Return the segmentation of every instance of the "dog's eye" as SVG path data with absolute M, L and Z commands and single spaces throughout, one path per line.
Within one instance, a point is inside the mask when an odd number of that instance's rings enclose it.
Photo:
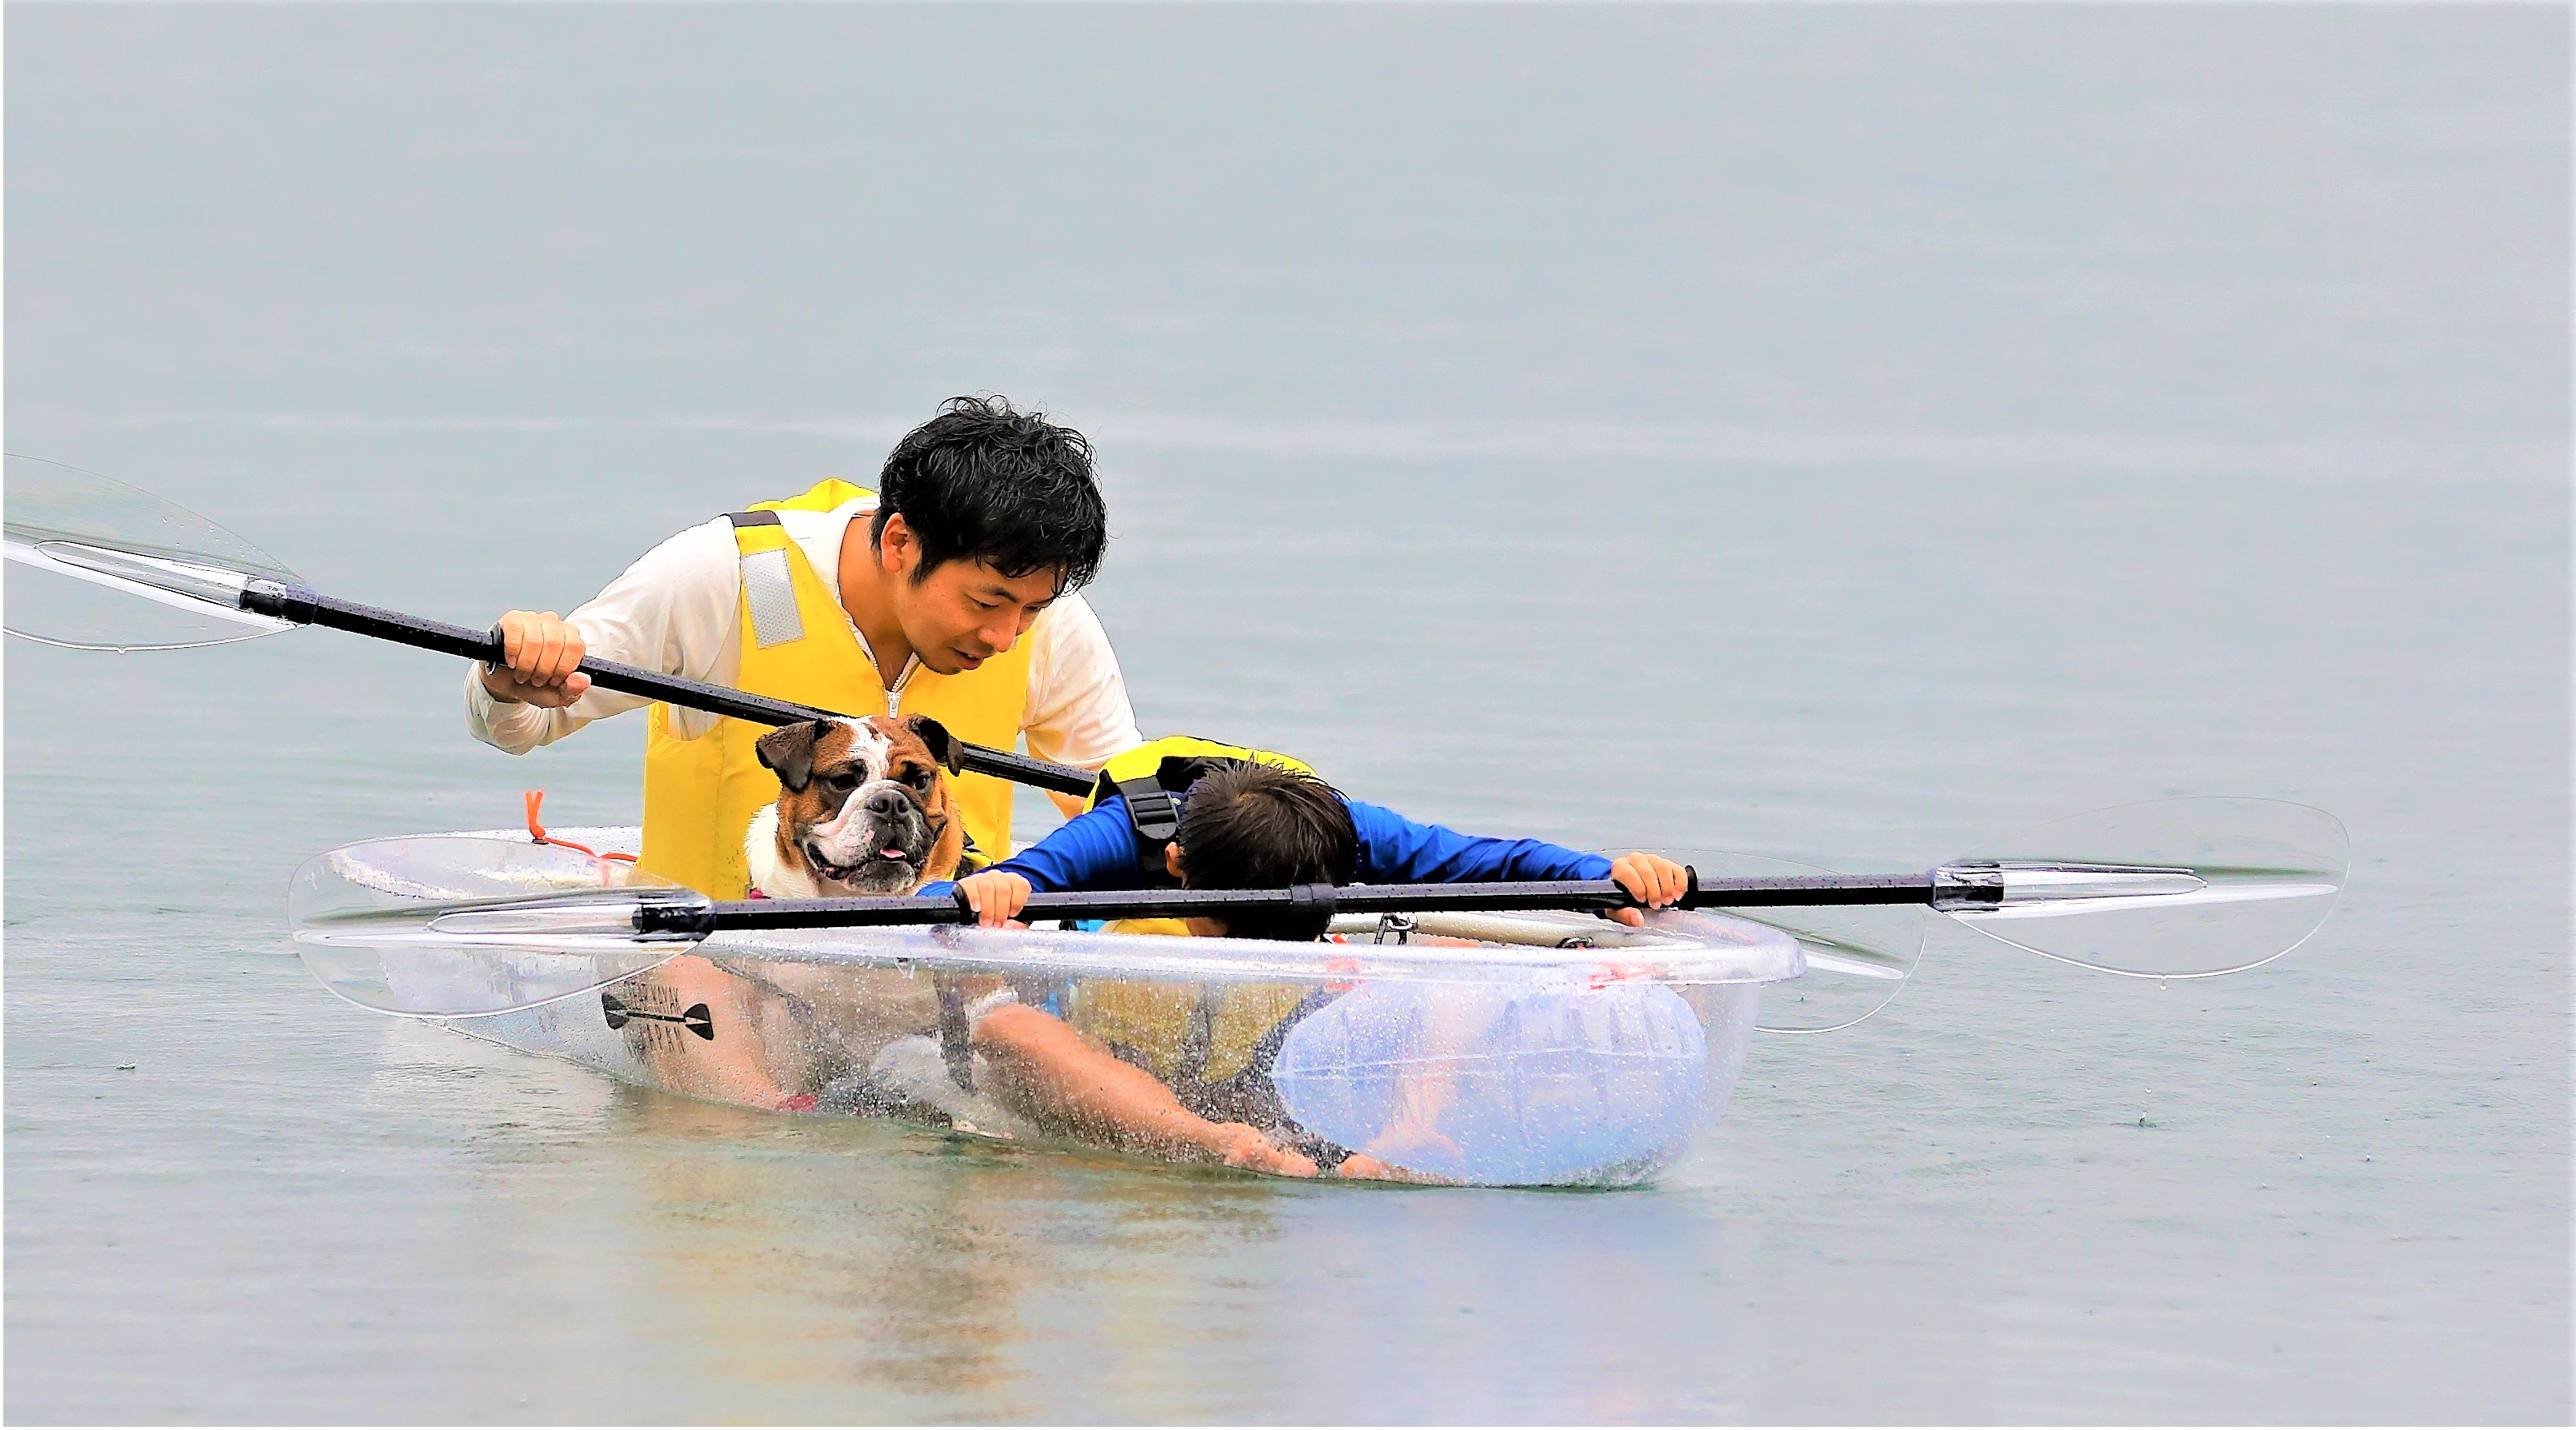
M 847 773 L 837 773 L 825 777 L 822 782 L 829 789 L 845 792 L 855 788 L 858 782 L 855 776 Z
M 933 781 L 933 772 L 928 767 L 914 767 L 906 772 L 903 782 L 918 790 L 926 791 L 931 788 Z

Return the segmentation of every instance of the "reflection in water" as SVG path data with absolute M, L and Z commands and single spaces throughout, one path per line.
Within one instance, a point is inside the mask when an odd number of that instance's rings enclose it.
M 630 1088 L 616 1098 L 601 1130 L 634 1192 L 632 1221 L 617 1238 L 636 1249 L 627 1266 L 648 1281 L 666 1348 L 715 1380 L 765 1387 L 802 1386 L 842 1414 L 959 1413 L 998 1419 L 1040 1415 L 1061 1402 L 1038 1392 L 1070 1361 L 1133 1370 L 1154 1364 L 1192 1336 L 1174 1293 L 1190 1286 L 1171 1269 L 1230 1263 L 1273 1237 L 1272 1190 L 1242 1175 L 1147 1169 L 1061 1151 L 1036 1154 L 977 1138 L 877 1121 L 785 1118 Z
M 1290 1182 L 1144 1164 L 1064 1149 L 1035 1150 L 878 1120 L 791 1118 L 618 1087 L 581 1143 L 595 1184 L 580 1203 L 615 1283 L 616 1317 L 654 1357 L 661 1413 L 715 1414 L 752 1403 L 781 1418 L 1528 1418 L 1625 1419 L 1742 1414 L 1755 1395 L 1735 1379 L 1766 1340 L 1722 1272 L 1744 1258 L 1700 1194 L 1463 1191 Z M 503 1154 L 486 1167 L 494 1181 L 536 1177 L 541 1195 L 507 1197 L 537 1219 L 561 1214 L 562 1171 Z M 1688 1395 L 1674 1391 L 1672 1370 L 1687 1366 Z
M 1739 1251 L 1703 1196 L 1683 1192 L 1481 1192 L 1417 1191 L 1378 1194 L 1360 1208 L 1318 1202 L 1281 1218 L 1280 1240 L 1302 1247 L 1272 1294 L 1291 1311 L 1273 1333 L 1305 1369 L 1289 1399 L 1301 1415 L 1324 1420 L 1548 1420 L 1719 1419 L 1743 1415 L 1748 1340 L 1760 1332 L 1727 1274 Z M 1423 1255 L 1424 1247 L 1478 1248 L 1476 1256 Z

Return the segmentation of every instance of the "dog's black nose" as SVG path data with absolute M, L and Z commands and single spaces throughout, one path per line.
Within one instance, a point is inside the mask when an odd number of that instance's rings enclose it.
M 885 820 L 898 819 L 910 811 L 911 803 L 900 790 L 885 788 L 870 792 L 864 803 L 864 808 L 872 815 Z

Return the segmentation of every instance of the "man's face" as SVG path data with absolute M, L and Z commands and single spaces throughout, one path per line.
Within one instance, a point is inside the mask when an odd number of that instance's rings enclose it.
M 1059 594 L 1057 572 L 1043 570 L 1008 578 L 981 561 L 954 560 L 943 563 L 915 582 L 921 550 L 898 516 L 890 518 L 882 540 L 895 556 L 900 578 L 895 584 L 895 598 L 905 635 L 922 665 L 939 674 L 960 674 L 1010 650 Z

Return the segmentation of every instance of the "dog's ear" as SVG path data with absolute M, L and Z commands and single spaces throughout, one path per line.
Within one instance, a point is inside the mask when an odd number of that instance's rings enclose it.
M 777 774 L 783 789 L 790 793 L 801 792 L 810 781 L 816 748 L 827 727 L 826 721 L 815 720 L 781 727 L 761 737 L 756 743 L 755 750 L 760 763 Z
M 941 723 L 927 716 L 915 715 L 906 718 L 909 728 L 924 743 L 932 757 L 951 774 L 962 773 L 963 745 L 950 734 Z

